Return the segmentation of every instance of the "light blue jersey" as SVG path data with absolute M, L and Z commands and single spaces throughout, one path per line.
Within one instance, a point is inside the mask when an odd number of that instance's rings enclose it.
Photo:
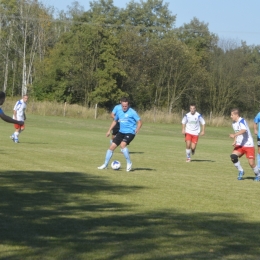
M 123 105 L 119 104 L 115 106 L 112 111 L 113 114 L 116 115 L 118 111 L 122 110 L 122 106 Z
M 135 134 L 136 126 L 137 121 L 140 121 L 140 117 L 139 116 L 135 110 L 129 107 L 127 111 L 119 110 L 118 111 L 115 116 L 115 121 L 119 121 L 120 123 L 120 128 L 119 132 L 123 133 L 124 134 L 128 133 Z
M 260 137 L 260 112 L 259 112 L 254 119 L 254 123 L 258 124 L 258 134 L 257 135 L 259 139 Z

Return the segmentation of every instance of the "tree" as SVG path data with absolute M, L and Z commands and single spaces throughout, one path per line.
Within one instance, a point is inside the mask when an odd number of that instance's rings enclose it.
M 222 116 L 229 112 L 231 107 L 239 105 L 239 83 L 243 70 L 244 57 L 243 52 L 239 49 L 232 49 L 225 52 L 219 48 L 215 50 L 213 59 L 210 65 L 210 70 L 209 68 L 210 76 L 208 81 L 209 91 L 209 99 L 210 110 L 216 115 Z
M 194 49 L 201 60 L 201 62 L 203 66 L 207 66 L 211 53 L 215 47 L 217 47 L 218 38 L 215 34 L 211 33 L 210 32 L 208 28 L 208 24 L 201 22 L 196 18 L 193 18 L 189 24 L 185 24 L 182 26 L 177 30 L 177 34 L 178 38 L 188 46 Z
M 259 110 L 260 104 L 260 46 L 247 46 L 244 42 L 240 48 L 243 53 L 245 57 L 243 64 L 243 71 L 239 79 L 239 101 L 244 111 L 250 111 L 251 116 L 255 116 L 253 115 L 257 112 L 254 112 Z
M 182 96 L 187 96 L 191 92 L 198 90 L 204 71 L 200 64 L 200 60 L 194 51 L 177 39 L 175 35 L 169 33 L 167 36 L 159 41 L 153 46 L 154 50 L 151 57 L 152 63 L 158 65 L 152 67 L 150 72 L 151 76 L 151 81 L 155 83 L 155 104 L 158 106 L 166 105 L 169 113 L 171 113 L 173 109 L 179 107 Z
M 163 0 L 147 0 L 146 2 L 141 0 L 140 3 L 135 3 L 137 2 L 132 1 L 128 4 L 124 12 L 122 12 L 120 16 L 122 23 L 126 26 L 133 26 L 138 28 L 140 34 L 147 37 L 153 35 L 158 37 L 163 37 L 164 33 L 172 29 L 176 19 L 176 16 L 171 14 L 168 8 L 168 3 L 163 4 Z

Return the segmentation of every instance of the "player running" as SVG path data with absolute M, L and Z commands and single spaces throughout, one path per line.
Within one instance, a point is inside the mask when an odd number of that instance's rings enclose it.
M 195 155 L 195 151 L 198 141 L 199 135 L 203 136 L 205 133 L 205 121 L 202 116 L 202 115 L 197 112 L 196 111 L 196 105 L 192 103 L 191 105 L 190 103 L 190 112 L 185 115 L 182 120 L 182 132 L 185 136 L 186 148 L 186 162 L 190 162 L 191 160 L 191 155 Z M 201 126 L 199 125 L 202 125 L 202 129 L 201 131 Z
M 258 168 L 256 164 L 255 163 L 255 151 L 253 139 L 249 128 L 244 118 L 240 117 L 240 112 L 238 108 L 235 108 L 231 110 L 231 118 L 233 121 L 232 126 L 235 133 L 234 134 L 230 134 L 229 137 L 234 139 L 233 143 L 231 144 L 234 146 L 234 150 L 230 156 L 232 161 L 234 165 L 238 170 L 238 175 L 237 179 L 239 180 L 243 180 L 244 171 L 240 163 L 239 158 L 246 154 L 247 159 L 250 166 L 254 172 L 256 177 L 255 176 L 254 181 L 260 181 L 260 176 Z
M 126 171 L 131 171 L 132 167 L 132 162 L 130 159 L 129 151 L 127 147 L 130 143 L 135 137 L 135 136 L 139 131 L 142 125 L 141 119 L 137 113 L 134 109 L 130 108 L 128 98 L 122 98 L 121 103 L 122 109 L 117 112 L 113 121 L 106 135 L 109 138 L 111 131 L 118 121 L 120 123 L 120 127 L 119 131 L 113 140 L 113 141 L 106 153 L 105 160 L 104 164 L 97 168 L 101 170 L 107 168 L 109 162 L 112 156 L 115 149 L 120 145 L 121 151 L 126 159 L 127 164 Z
M 25 122 L 24 121 L 26 120 L 26 116 L 25 112 L 26 108 L 27 105 L 26 105 L 28 98 L 28 96 L 27 95 L 23 95 L 22 99 L 16 102 L 16 103 L 13 110 L 13 119 L 14 119 Z M 15 143 L 19 143 L 19 138 L 18 138 L 20 133 L 25 129 L 25 125 L 21 126 L 17 124 L 14 124 L 15 131 L 10 137 Z

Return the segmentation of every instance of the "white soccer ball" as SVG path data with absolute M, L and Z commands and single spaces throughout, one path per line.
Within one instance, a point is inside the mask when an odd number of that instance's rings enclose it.
M 114 170 L 119 170 L 121 166 L 121 163 L 119 161 L 115 160 L 111 163 L 111 168 Z

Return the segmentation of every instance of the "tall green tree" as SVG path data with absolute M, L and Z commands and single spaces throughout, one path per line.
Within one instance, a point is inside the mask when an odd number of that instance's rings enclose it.
M 209 93 L 209 97 L 208 97 L 210 109 L 213 113 L 213 114 L 222 116 L 229 113 L 232 106 L 239 106 L 239 84 L 240 78 L 243 72 L 244 66 L 243 67 L 245 57 L 241 49 L 232 49 L 225 52 L 219 48 L 215 50 L 215 55 L 210 65 L 210 70 L 209 68 L 210 76 L 208 81 Z
M 151 82 L 155 82 L 155 104 L 158 106 L 166 106 L 169 113 L 171 113 L 174 109 L 179 108 L 181 104 L 180 102 L 182 97 L 187 95 L 191 92 L 197 91 L 200 86 L 200 82 L 202 79 L 205 71 L 201 65 L 199 57 L 196 55 L 195 51 L 188 47 L 176 38 L 176 34 L 169 34 L 158 42 L 157 40 L 153 46 L 153 50 L 151 58 L 152 64 L 156 64 L 156 66 L 151 67 Z
M 239 95 L 238 99 L 240 103 L 241 108 L 246 111 L 252 116 L 259 110 L 260 106 L 260 46 L 247 46 L 244 42 L 240 48 L 243 53 L 245 57 L 243 64 L 243 71 L 239 79 Z

